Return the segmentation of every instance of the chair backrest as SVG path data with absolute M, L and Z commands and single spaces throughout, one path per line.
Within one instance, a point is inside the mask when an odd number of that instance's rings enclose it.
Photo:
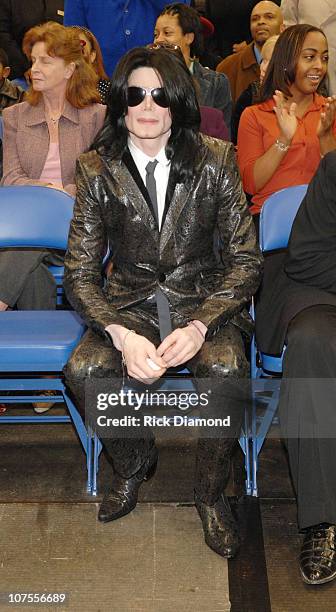
M 66 250 L 67 246 L 69 227 L 73 212 L 73 198 L 64 192 L 51 188 L 39 186 L 12 186 L 4 186 L 0 188 L 0 248 L 23 247 L 50 248 Z
M 286 188 L 272 194 L 265 202 L 262 208 L 260 216 L 260 247 L 263 252 L 287 247 L 288 242 L 293 222 L 299 207 L 306 193 L 308 185 L 304 184 L 302 185 Z

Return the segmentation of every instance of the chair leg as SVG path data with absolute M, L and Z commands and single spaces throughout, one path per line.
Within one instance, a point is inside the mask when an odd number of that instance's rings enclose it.
M 97 494 L 93 492 L 93 471 L 92 450 L 92 440 L 88 430 L 87 437 L 87 453 L 86 451 L 87 459 L 87 493 L 91 494 L 92 495 Z
M 255 390 L 267 392 L 265 395 L 262 394 L 257 397 L 253 392 L 252 407 L 251 430 L 252 450 L 252 496 L 258 497 L 258 489 L 257 478 L 259 459 L 259 453 L 260 453 L 268 432 L 273 422 L 279 401 L 280 387 L 280 380 L 275 378 L 270 378 L 263 380 L 258 378 L 259 388 L 255 387 Z M 258 426 L 257 407 L 257 401 L 264 403 L 266 406 L 265 412 Z M 261 382 L 263 387 L 259 386 Z
M 95 496 L 97 494 L 96 479 L 96 475 L 94 471 L 94 465 L 93 467 L 94 460 L 92 448 L 92 429 L 90 434 L 90 428 L 86 429 L 85 425 L 73 402 L 64 390 L 63 392 L 64 400 L 70 413 L 72 421 L 74 425 L 79 437 L 86 455 L 87 481 L 86 489 L 88 493 Z
M 97 495 L 97 476 L 99 468 L 99 457 L 102 450 L 102 445 L 96 433 L 94 433 L 93 438 L 93 480 L 92 495 Z
M 252 495 L 251 467 L 250 439 L 250 428 L 248 414 L 248 410 L 245 410 L 244 425 L 241 435 L 239 439 L 239 443 L 244 454 L 244 460 L 246 476 L 245 486 L 246 488 L 246 495 Z

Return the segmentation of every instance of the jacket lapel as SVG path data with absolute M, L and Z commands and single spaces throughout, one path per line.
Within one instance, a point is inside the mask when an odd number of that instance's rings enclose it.
M 188 200 L 192 188 L 186 188 L 184 184 L 180 183 L 175 183 L 175 189 L 173 190 L 174 177 L 170 175 L 168 184 L 164 217 L 163 217 L 160 236 L 160 255 L 162 254 L 177 225 L 180 216 Z M 170 193 L 173 193 L 169 204 Z
M 120 197 L 125 203 L 125 207 L 130 203 L 137 213 L 143 224 L 158 243 L 159 231 L 152 211 L 150 199 L 144 184 L 130 153 L 127 151 L 120 161 L 112 162 L 107 157 L 104 161 L 115 178 L 116 182 L 124 195 Z M 153 236 L 153 230 L 155 233 Z

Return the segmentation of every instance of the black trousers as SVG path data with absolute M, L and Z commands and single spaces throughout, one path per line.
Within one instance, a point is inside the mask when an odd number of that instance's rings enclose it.
M 198 443 L 196 465 L 195 490 L 199 498 L 206 503 L 213 504 L 224 489 L 229 475 L 231 452 L 239 434 L 242 420 L 243 408 L 241 398 L 242 379 L 248 382 L 249 368 L 245 355 L 244 343 L 239 329 L 229 322 L 211 341 L 205 342 L 198 354 L 186 364 L 195 376 L 203 379 L 209 378 L 231 382 L 233 391 L 230 395 L 230 405 L 225 405 L 225 415 L 230 415 L 231 423 L 229 437 L 200 437 Z M 85 381 L 88 376 L 96 378 L 116 378 L 122 376 L 121 355 L 108 340 L 99 336 L 92 331 L 88 331 L 72 355 L 64 371 L 67 383 L 79 409 L 83 413 L 85 409 Z M 155 442 L 152 433 L 142 432 L 136 439 L 104 438 L 100 440 L 112 460 L 115 471 L 125 478 L 129 478 L 137 472 L 146 460 Z M 153 324 L 153 315 L 148 317 L 140 308 L 123 314 L 127 322 L 127 327 L 148 338 L 157 346 L 160 344 L 158 326 Z
M 287 335 L 287 349 L 284 356 L 283 377 L 280 400 L 280 414 L 281 426 L 288 450 L 291 473 L 297 497 L 299 526 L 301 529 L 321 522 L 336 523 L 336 307 L 327 305 L 318 305 L 302 311 L 290 322 Z

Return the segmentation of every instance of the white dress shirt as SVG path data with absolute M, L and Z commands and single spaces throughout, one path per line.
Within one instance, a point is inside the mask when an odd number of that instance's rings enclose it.
M 155 157 L 150 157 L 142 151 L 132 142 L 131 138 L 128 139 L 128 147 L 142 179 L 146 186 L 146 167 L 148 162 L 156 160 L 159 161 L 154 171 L 154 177 L 156 182 L 159 223 L 159 230 L 161 228 L 162 219 L 165 205 L 165 201 L 170 169 L 170 160 L 167 159 L 165 152 L 165 147 L 163 147 Z

